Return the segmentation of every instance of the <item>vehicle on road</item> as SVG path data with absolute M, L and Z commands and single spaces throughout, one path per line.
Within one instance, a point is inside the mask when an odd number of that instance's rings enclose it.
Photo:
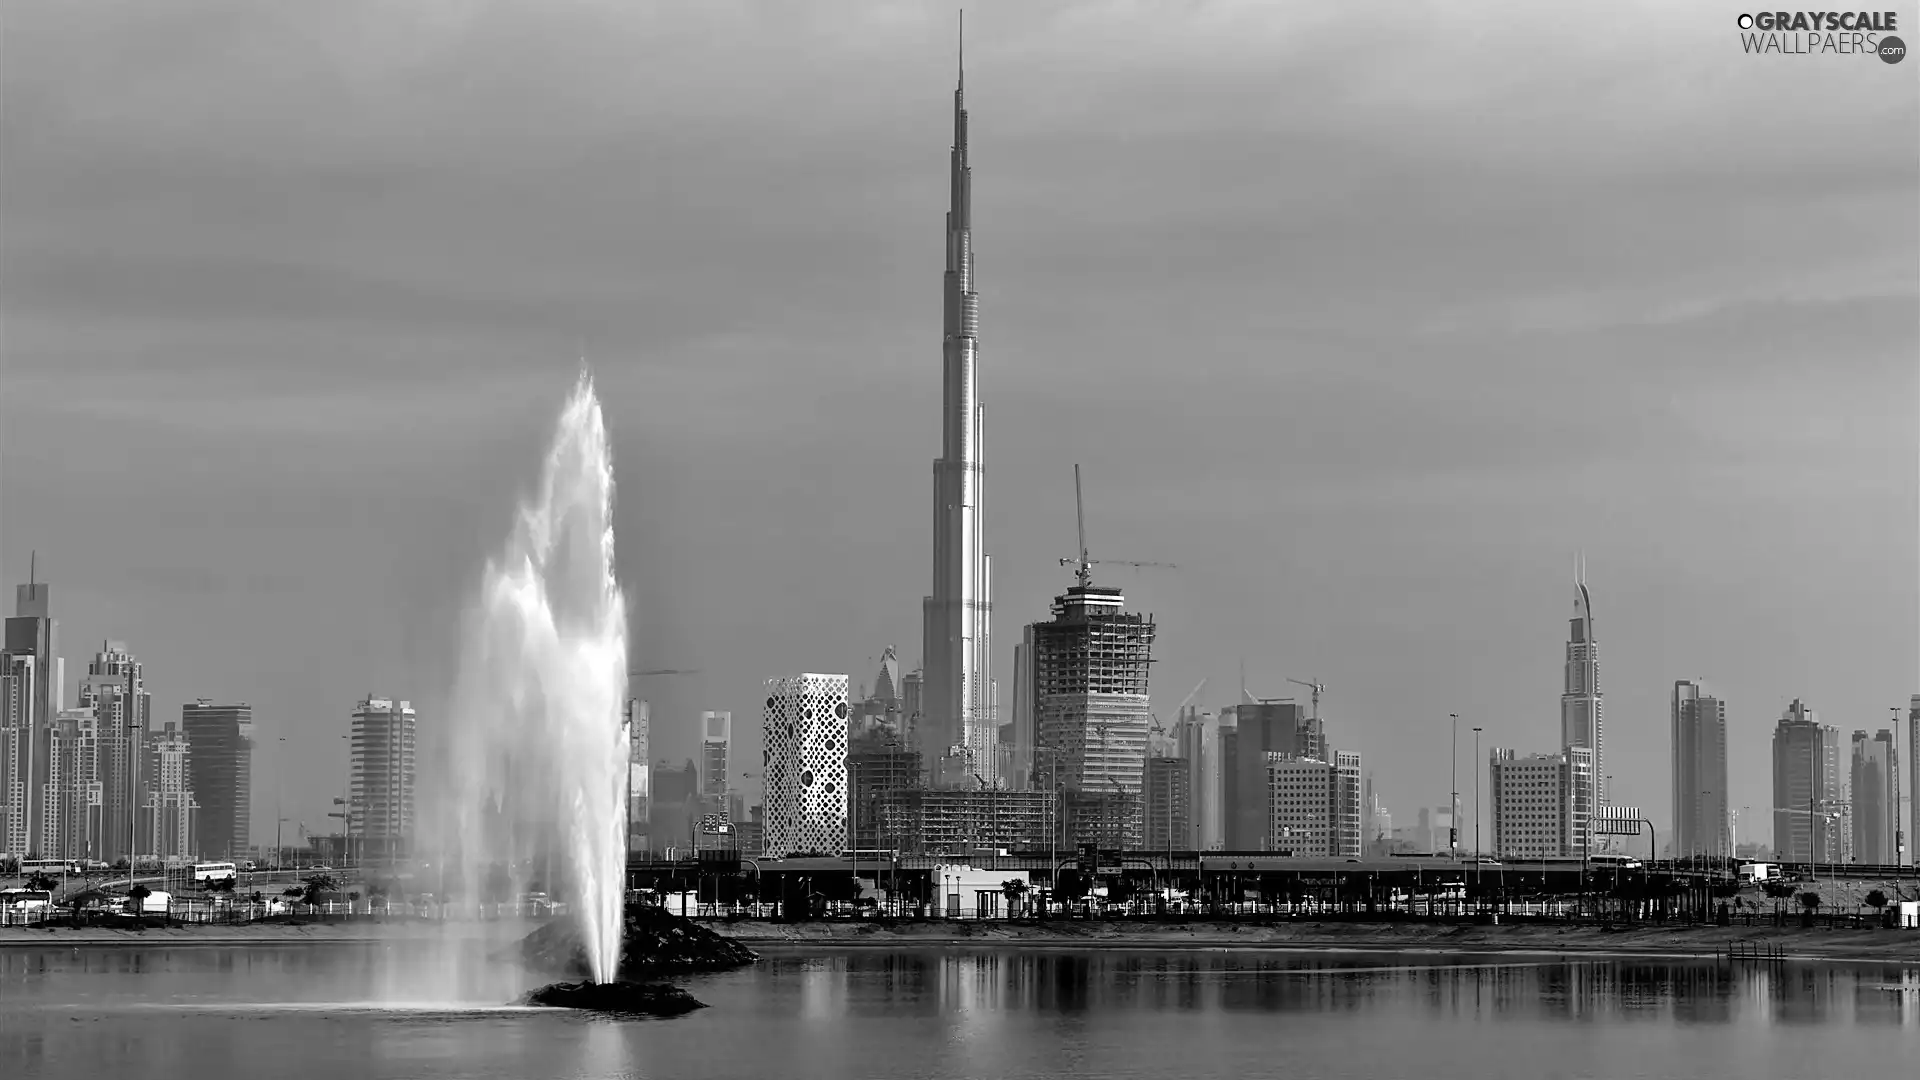
M 48 907 L 52 902 L 52 893 L 44 890 L 20 889 L 0 889 L 0 910 L 23 912 L 36 910 Z
M 197 884 L 204 884 L 211 881 L 232 880 L 237 876 L 236 864 L 229 862 L 196 863 L 192 869 L 192 880 Z
M 82 864 L 76 861 L 59 859 L 22 860 L 19 865 L 19 874 L 24 877 L 30 877 L 37 873 L 56 875 L 82 872 Z

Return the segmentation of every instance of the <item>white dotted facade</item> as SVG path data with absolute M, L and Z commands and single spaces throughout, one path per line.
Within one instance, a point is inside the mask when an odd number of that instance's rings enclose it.
M 764 853 L 771 858 L 807 853 L 839 854 L 848 847 L 848 784 L 847 751 L 849 704 L 848 675 L 807 674 L 768 681 L 763 723 L 766 800 Z

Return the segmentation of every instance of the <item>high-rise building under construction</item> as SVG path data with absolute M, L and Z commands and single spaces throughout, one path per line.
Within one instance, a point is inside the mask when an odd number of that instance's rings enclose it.
M 1060 787 L 1062 832 L 1069 842 L 1111 848 L 1138 848 L 1144 843 L 1141 803 L 1150 723 L 1149 672 L 1156 629 L 1151 617 L 1125 611 L 1122 590 L 1092 585 L 1083 561 L 1078 583 L 1053 601 L 1053 620 L 1028 626 L 1025 645 L 1030 655 L 1031 708 L 1036 745 L 1032 772 L 1036 786 Z

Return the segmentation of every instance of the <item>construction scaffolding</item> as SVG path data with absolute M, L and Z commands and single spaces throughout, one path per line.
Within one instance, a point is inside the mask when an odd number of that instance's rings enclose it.
M 1150 728 L 1149 670 L 1156 628 L 1151 616 L 1125 612 L 1122 591 L 1080 583 L 1054 601 L 1052 622 L 1033 624 L 1032 690 L 1037 745 L 1059 764 L 1058 784 L 1062 791 L 1067 843 L 1137 848 L 1142 842 L 1141 802 Z

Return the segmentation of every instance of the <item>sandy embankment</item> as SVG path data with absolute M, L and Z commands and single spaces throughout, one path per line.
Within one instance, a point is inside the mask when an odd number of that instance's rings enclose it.
M 396 919 L 381 921 L 220 924 L 182 924 L 166 928 L 124 929 L 97 926 L 76 928 L 66 926 L 0 927 L 0 948 L 19 946 L 66 946 L 96 944 L 122 946 L 277 945 L 307 943 L 353 944 L 428 941 L 467 941 L 496 946 L 517 941 L 542 924 L 538 922 L 515 920 L 474 923 Z
M 1624 954 L 1706 957 L 1723 953 L 1730 942 L 1764 941 L 1792 958 L 1920 963 L 1920 931 L 1803 929 L 1798 926 L 1636 927 L 1618 930 L 1544 925 L 1491 926 L 1402 922 L 1202 921 L 1183 923 L 1059 920 L 1035 923 L 932 921 L 888 925 L 863 922 L 779 923 L 753 920 L 705 924 L 749 947 L 809 949 L 959 947 L 1126 950 L 1191 949 L 1298 950 L 1327 949 L 1444 953 Z M 542 923 L 513 921 L 476 924 L 397 920 L 389 922 L 219 925 L 195 925 L 143 930 L 0 927 L 0 949 L 17 947 L 350 944 L 455 940 L 505 946 L 520 940 Z
M 906 923 L 888 927 L 867 923 L 802 923 L 740 922 L 720 926 L 723 932 L 752 947 L 842 948 L 847 947 L 981 946 L 1074 949 L 1332 949 L 1445 952 L 1612 953 L 1676 956 L 1713 956 L 1723 953 L 1731 941 L 1762 941 L 1795 958 L 1920 962 L 1920 931 L 1803 929 L 1799 927 L 1637 927 L 1613 931 L 1590 927 L 1281 921 L 1263 925 L 1222 920 L 1167 924 L 1052 920 L 1045 923 L 951 922 Z

